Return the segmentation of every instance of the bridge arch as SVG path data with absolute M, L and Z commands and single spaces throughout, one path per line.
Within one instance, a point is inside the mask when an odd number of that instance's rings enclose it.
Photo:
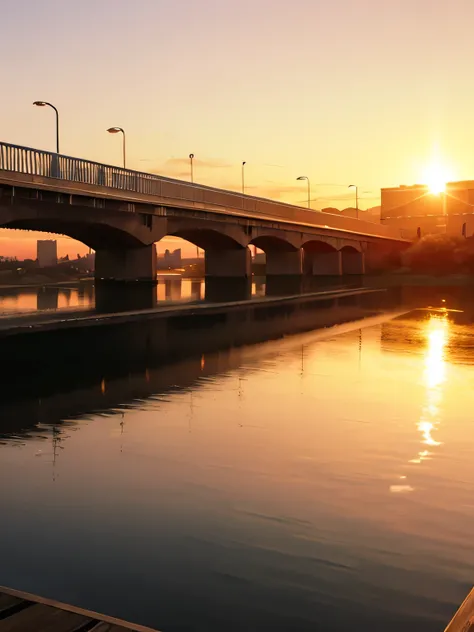
M 341 240 L 339 249 L 341 250 L 341 251 L 345 249 L 349 249 L 349 251 L 363 252 L 362 244 L 358 241 L 348 240 Z
M 342 273 L 341 262 L 341 255 L 337 248 L 325 241 L 316 238 L 305 241 L 303 245 L 303 252 L 304 270 L 305 274 L 321 276 L 338 276 Z
M 250 244 L 255 246 L 260 249 L 265 253 L 265 271 L 267 276 L 299 276 L 302 272 L 302 252 L 300 248 L 287 239 L 273 235 L 267 235 L 263 234 L 258 236 L 251 240 Z
M 294 252 L 300 249 L 299 243 L 297 243 L 296 239 L 291 240 L 285 237 L 281 237 L 269 234 L 261 234 L 251 240 L 249 244 L 255 246 L 266 253 L 273 252 Z
M 27 200 L 12 198 L 11 203 L 0 207 L 0 228 L 42 232 L 68 236 L 84 244 L 96 251 L 95 266 L 96 279 L 133 280 L 155 281 L 156 277 L 156 250 L 154 244 L 156 233 L 163 229 L 163 218 L 155 218 L 148 214 L 111 211 L 107 209 L 56 203 L 52 201 L 36 200 L 34 205 Z
M 205 275 L 209 277 L 251 277 L 251 256 L 245 240 L 245 236 L 242 232 L 242 238 L 239 239 L 240 235 L 231 235 L 223 231 L 207 228 L 188 227 L 184 226 L 168 230 L 165 236 L 178 237 L 195 245 L 205 252 Z
M 345 245 L 340 251 L 342 271 L 342 274 L 347 275 L 355 275 L 364 274 L 365 270 L 365 256 L 363 251 L 358 249 L 356 245 L 352 244 L 350 245 Z
M 147 217 L 139 213 L 114 213 L 108 212 L 103 209 L 85 208 L 52 204 L 41 204 L 40 208 L 16 203 L 5 207 L 0 207 L 0 228 L 44 232 L 68 236 L 81 242 L 97 251 L 101 249 L 137 248 L 149 245 L 154 242 L 153 234 L 147 222 Z
M 37 220 L 33 222 L 28 220 L 19 220 L 6 224 L 2 224 L 0 228 L 29 231 L 35 231 L 66 236 L 83 243 L 90 248 L 97 251 L 103 248 L 131 248 L 144 246 L 142 242 L 129 233 L 109 225 L 97 224 L 90 226 L 80 223 Z
M 195 245 L 204 251 L 213 250 L 238 250 L 247 247 L 238 240 L 227 234 L 213 229 L 201 228 L 183 228 L 172 231 L 168 231 L 166 236 L 178 237 Z

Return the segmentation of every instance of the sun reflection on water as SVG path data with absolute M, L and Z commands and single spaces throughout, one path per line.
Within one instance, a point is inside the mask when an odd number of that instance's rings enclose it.
M 426 400 L 421 412 L 420 418 L 417 424 L 417 428 L 421 435 L 422 448 L 415 457 L 409 460 L 409 464 L 419 464 L 431 459 L 433 454 L 429 448 L 434 448 L 442 444 L 433 435 L 438 429 L 440 418 L 440 411 L 443 398 L 443 387 L 446 377 L 445 349 L 449 339 L 450 323 L 447 312 L 441 315 L 433 313 L 426 322 L 424 332 L 427 343 L 424 362 L 423 381 L 426 388 Z M 405 485 L 390 485 L 390 492 L 395 493 L 414 491 L 414 486 Z M 406 481 L 408 476 L 404 475 L 399 478 Z
M 418 429 L 422 435 L 422 442 L 425 446 L 436 447 L 441 443 L 433 438 L 432 433 L 437 430 L 440 416 L 440 407 L 443 397 L 443 385 L 446 379 L 445 347 L 448 341 L 450 323 L 447 312 L 441 316 L 431 316 L 426 325 L 426 332 L 427 346 L 425 358 L 424 382 L 426 387 L 426 401 L 418 425 Z

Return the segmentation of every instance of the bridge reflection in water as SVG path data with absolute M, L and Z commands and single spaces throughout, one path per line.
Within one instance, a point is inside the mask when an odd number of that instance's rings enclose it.
M 350 280 L 342 278 L 336 282 L 333 277 L 308 278 L 276 277 L 253 277 L 252 279 L 184 278 L 178 275 L 159 275 L 157 284 L 118 284 L 88 280 L 48 286 L 0 288 L 0 315 L 34 311 L 70 309 L 96 309 L 100 312 L 113 312 L 137 309 L 150 309 L 163 302 L 187 302 L 206 301 L 215 302 L 238 301 L 260 296 L 284 296 L 349 287 L 360 287 L 364 281 L 355 275 Z

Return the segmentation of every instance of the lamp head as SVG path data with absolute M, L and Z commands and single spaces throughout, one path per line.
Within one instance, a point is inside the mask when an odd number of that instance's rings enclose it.
M 306 176 L 301 176 L 296 179 L 298 180 L 308 180 L 308 177 Z
M 108 129 L 107 128 L 107 132 L 114 134 L 117 133 L 121 132 L 124 133 L 124 131 L 122 128 L 118 127 L 112 127 Z
M 190 155 L 189 153 L 189 158 L 192 160 L 194 158 L 194 154 L 192 152 Z
M 47 105 L 46 102 L 42 101 L 36 101 L 32 103 L 34 104 L 32 105 L 36 106 L 43 107 Z

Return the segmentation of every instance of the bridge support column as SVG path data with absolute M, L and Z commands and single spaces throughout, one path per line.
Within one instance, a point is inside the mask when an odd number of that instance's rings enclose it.
M 226 250 L 220 249 L 209 249 L 205 251 L 205 277 L 242 277 L 244 278 L 251 277 L 251 255 L 248 248 L 240 248 L 238 249 L 230 249 Z
M 266 252 L 266 276 L 301 276 L 303 268 L 302 265 L 302 249 L 295 251 L 275 251 L 275 250 Z
M 315 276 L 340 276 L 342 273 L 342 263 L 341 252 L 334 250 L 333 252 L 315 253 L 306 253 L 309 260 L 309 265 L 305 265 L 305 268 L 308 273 Z
M 346 251 L 343 249 L 341 253 L 342 255 L 342 273 L 345 275 L 363 275 L 365 272 L 365 255 L 363 252 L 351 251 Z
M 141 309 L 149 309 L 155 307 L 157 302 L 157 289 L 155 285 L 151 283 L 135 283 L 121 284 L 96 281 L 95 286 L 95 307 L 98 312 L 116 312 Z
M 156 249 L 154 243 L 153 245 L 124 249 L 100 249 L 96 251 L 95 266 L 95 278 L 98 279 L 120 281 L 139 281 L 156 282 Z

